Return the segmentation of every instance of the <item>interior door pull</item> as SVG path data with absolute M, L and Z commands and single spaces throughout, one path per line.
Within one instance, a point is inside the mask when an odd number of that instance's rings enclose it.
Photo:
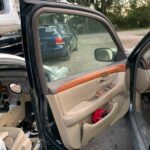
M 110 80 L 110 77 L 108 76 L 103 77 L 100 81 L 100 83 Z

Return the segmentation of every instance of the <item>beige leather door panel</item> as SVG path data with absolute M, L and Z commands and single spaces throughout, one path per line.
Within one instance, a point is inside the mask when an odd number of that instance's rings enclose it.
M 106 81 L 106 84 L 102 83 L 103 84 L 102 86 L 100 81 L 98 82 L 94 80 L 92 80 L 92 83 L 85 83 L 84 86 L 86 87 L 75 87 L 75 89 L 70 91 L 70 90 L 62 93 L 57 95 L 60 100 L 60 104 L 62 108 L 62 110 L 64 114 L 64 122 L 66 126 L 71 126 L 78 122 L 83 120 L 85 117 L 89 115 L 97 109 L 101 107 L 102 107 L 119 93 L 124 91 L 126 90 L 122 88 L 122 85 L 121 80 L 123 79 L 124 75 L 123 76 L 121 72 L 120 74 L 116 75 L 117 74 L 112 74 L 110 78 L 110 82 Z M 69 95 L 72 97 L 73 97 L 77 98 L 72 100 L 75 101 L 77 100 L 75 99 L 81 100 L 73 107 L 71 106 L 66 113 L 65 105 L 66 99 L 64 99 L 68 97 L 66 96 Z M 105 93 L 101 95 L 103 96 L 96 96 L 96 91 L 100 92 L 102 90 L 102 91 L 103 92 Z M 90 84 L 94 86 L 92 86 L 88 88 L 88 84 Z M 107 90 L 108 87 L 108 91 L 103 91 L 106 87 L 106 89 Z M 83 95 L 82 89 L 86 90 L 83 92 L 85 92 Z M 70 104 L 69 103 L 69 101 L 67 101 L 66 105 Z M 118 80 L 117 82 L 115 79 L 115 78 Z M 86 93 L 89 93 L 89 95 L 87 94 L 86 96 Z M 118 82 L 118 84 L 115 83 Z M 93 85 L 95 84 L 95 86 Z M 72 92 L 72 96 L 71 94 Z M 91 96 L 90 94 L 91 92 Z M 60 97 L 61 95 L 62 97 Z M 65 97 L 63 97 L 64 95 Z M 78 93 L 80 94 L 77 94 Z M 68 109 L 68 106 L 67 107 Z
M 83 124 L 83 128 L 82 126 L 83 132 L 82 143 L 84 146 L 87 142 L 88 144 L 88 141 L 92 139 L 99 133 L 107 127 L 105 126 L 109 126 L 111 123 L 114 117 L 116 117 L 118 110 L 118 104 L 116 103 L 112 104 L 108 104 L 111 105 L 112 105 L 112 107 L 108 115 L 101 120 L 95 124 L 88 123 L 88 122 Z
M 101 70 L 100 72 L 89 74 L 91 75 L 82 76 L 79 80 L 79 78 L 74 81 L 70 81 L 69 83 L 65 83 L 65 85 L 61 85 L 57 91 L 54 95 L 48 95 L 47 97 L 59 130 L 62 139 L 65 145 L 69 149 L 79 149 L 82 145 L 86 144 L 98 134 L 106 128 L 111 125 L 124 115 L 127 111 L 129 107 L 129 94 L 127 88 L 126 72 L 124 67 L 120 65 L 116 65 L 115 67 L 109 68 L 105 70 Z M 98 108 L 104 108 L 109 114 L 96 123 L 92 123 L 92 115 Z
M 141 112 L 141 94 L 144 93 L 149 93 L 150 91 L 150 81 L 149 83 L 150 79 L 150 69 L 147 67 L 143 68 L 138 68 L 137 71 L 136 87 L 136 100 L 135 98 L 136 110 L 137 112 Z
M 139 93 L 143 93 L 147 88 L 148 90 L 148 88 L 150 85 L 149 80 L 150 82 L 150 69 L 144 69 L 138 68 L 137 73 L 136 90 L 137 89 Z

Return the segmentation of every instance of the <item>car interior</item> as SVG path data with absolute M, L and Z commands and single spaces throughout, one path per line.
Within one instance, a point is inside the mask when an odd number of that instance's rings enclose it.
M 139 125 L 141 132 L 144 137 L 143 139 L 146 140 L 145 142 L 148 146 L 150 141 L 149 135 L 150 131 L 150 118 L 149 120 L 150 106 L 149 108 L 150 104 L 150 82 L 149 84 L 150 78 L 150 48 L 149 46 L 141 57 L 138 63 L 137 71 L 136 84 L 136 92 L 135 105 L 136 111 L 135 115 L 137 119 L 137 124 Z
M 48 100 L 58 127 L 63 142 L 68 149 L 79 149 L 90 141 L 98 134 L 103 131 L 107 127 L 112 125 L 125 114 L 128 110 L 130 102 L 129 99 L 128 82 L 128 78 L 127 76 L 128 72 L 123 64 L 119 64 L 111 67 L 104 70 L 90 73 L 84 76 L 74 78 L 69 81 L 63 82 L 60 85 L 60 80 L 57 84 L 57 81 L 49 83 L 48 86 L 54 94 L 46 95 Z M 93 112 L 100 108 L 107 110 L 107 115 L 103 117 L 100 121 L 93 122 L 92 118 Z
M 4 145 L 5 148 L 9 150 L 22 150 L 20 149 L 29 150 L 35 150 L 39 149 L 40 145 L 40 141 L 39 134 L 36 123 L 33 109 L 33 105 L 30 91 L 30 87 L 28 78 L 26 70 L 23 66 L 10 64 L 1 64 L 0 67 L 0 138 L 1 138 Z M 44 109 L 47 111 L 48 117 L 49 128 L 51 128 L 53 132 L 55 139 L 60 139 L 58 131 L 51 111 L 49 107 L 48 107 Z M 47 80 L 48 81 L 52 80 L 49 77 L 50 71 L 45 69 L 45 76 Z
M 112 125 L 126 113 L 129 107 L 129 94 L 128 90 L 129 86 L 129 71 L 124 64 L 116 64 L 100 71 L 97 71 L 80 76 L 76 76 L 66 80 L 64 79 L 57 81 L 48 83 L 48 86 L 51 90 L 52 94 L 47 96 L 48 101 L 54 115 L 54 117 L 62 139 L 65 145 L 69 149 L 79 149 L 81 146 L 86 144 L 94 138 L 98 134 L 107 127 Z M 13 150 L 23 148 L 27 150 L 32 149 L 37 149 L 39 140 L 37 128 L 32 107 L 32 99 L 30 95 L 30 88 L 27 75 L 26 70 L 17 66 L 1 65 L 0 68 L 0 131 L 0 137 L 4 142 L 7 148 Z M 144 129 L 148 131 L 150 126 L 149 115 L 149 83 L 150 77 L 149 66 L 150 52 L 148 50 L 142 57 L 138 65 L 136 92 L 136 108 L 137 112 L 141 112 L 143 120 L 142 122 L 144 125 Z M 92 117 L 94 111 L 99 108 L 103 108 L 108 112 L 99 122 L 93 122 Z M 147 136 L 149 132 L 145 132 Z
M 17 66 L 7 65 L 1 65 L 0 68 L 0 137 L 3 141 L 5 144 L 6 149 L 11 150 L 17 150 L 22 149 L 27 150 L 34 149 L 38 149 L 38 141 L 39 141 L 37 128 L 32 107 L 30 92 L 30 87 L 28 81 L 26 70 Z

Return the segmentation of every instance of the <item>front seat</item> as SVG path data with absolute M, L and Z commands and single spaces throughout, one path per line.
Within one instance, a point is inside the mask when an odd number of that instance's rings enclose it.
M 32 145 L 30 140 L 24 133 L 21 129 L 12 127 L 0 127 L 0 137 L 4 142 L 8 150 L 31 150 Z

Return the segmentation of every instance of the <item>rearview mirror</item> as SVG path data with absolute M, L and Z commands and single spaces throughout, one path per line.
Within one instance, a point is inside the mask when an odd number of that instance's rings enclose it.
M 95 49 L 94 54 L 96 60 L 99 61 L 110 62 L 114 62 L 116 60 L 117 54 L 117 49 L 109 48 L 97 48 L 99 49 Z

